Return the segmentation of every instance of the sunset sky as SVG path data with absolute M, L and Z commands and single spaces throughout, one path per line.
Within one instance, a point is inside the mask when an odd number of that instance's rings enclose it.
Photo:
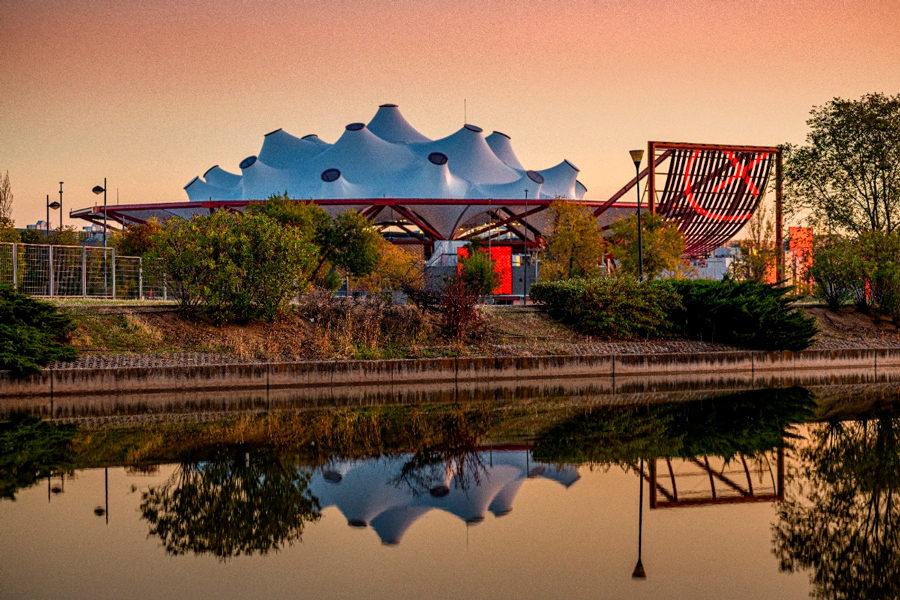
M 0 19 L 0 172 L 9 172 L 15 198 L 13 216 L 19 227 L 43 218 L 46 193 L 58 199 L 59 181 L 64 181 L 65 211 L 95 204 L 91 188 L 107 177 L 111 203 L 128 203 L 188 200 L 182 186 L 214 164 L 236 173 L 240 159 L 258 153 L 265 133 L 281 127 L 298 137 L 312 132 L 333 143 L 349 122 L 370 120 L 380 103 L 394 102 L 419 131 L 433 139 L 448 135 L 463 125 L 465 99 L 468 122 L 510 135 L 519 158 L 527 168 L 544 169 L 566 158 L 578 166 L 590 199 L 605 199 L 629 179 L 634 168 L 626 151 L 652 140 L 773 145 L 804 140 L 809 109 L 836 96 L 853 99 L 870 92 L 900 93 L 900 6 L 896 0 L 749 1 L 485 0 L 474 2 L 303 0 L 210 1 L 14 0 L 4 5 Z

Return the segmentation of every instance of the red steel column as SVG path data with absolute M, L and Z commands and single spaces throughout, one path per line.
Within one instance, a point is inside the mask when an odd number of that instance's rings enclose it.
M 776 152 L 776 221 L 775 228 L 776 262 L 776 280 L 780 282 L 784 279 L 783 223 L 783 157 L 781 149 Z
M 655 179 L 655 143 L 649 140 L 648 145 L 648 188 L 647 186 L 649 204 L 648 204 L 650 212 L 655 212 L 655 194 L 656 190 Z M 639 180 L 637 184 L 639 187 Z

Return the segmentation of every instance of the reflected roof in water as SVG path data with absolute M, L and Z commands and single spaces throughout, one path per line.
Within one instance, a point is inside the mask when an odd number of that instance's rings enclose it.
M 540 478 L 555 481 L 565 487 L 572 486 L 581 476 L 575 465 L 552 465 L 533 462 L 528 450 L 499 450 L 473 453 L 466 457 L 463 469 L 455 470 L 452 464 L 438 463 L 414 472 L 410 469 L 414 456 L 409 454 L 356 461 L 340 461 L 316 470 L 311 479 L 310 490 L 322 509 L 335 505 L 352 527 L 373 527 L 384 544 L 397 544 L 416 521 L 431 510 L 440 510 L 455 516 L 467 525 L 475 525 L 483 522 L 489 513 L 498 518 L 511 512 L 517 492 L 527 479 Z

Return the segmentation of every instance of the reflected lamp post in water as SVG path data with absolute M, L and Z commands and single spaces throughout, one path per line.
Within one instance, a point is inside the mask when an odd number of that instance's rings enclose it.
M 632 579 L 637 580 L 646 580 L 646 574 L 642 562 L 642 525 L 643 503 L 643 494 L 644 462 L 642 457 L 640 462 L 639 479 L 640 490 L 639 495 L 639 525 L 638 548 L 638 558 L 637 563 L 632 574 Z
M 104 482 L 105 502 L 105 506 L 97 506 L 94 510 L 94 514 L 99 517 L 100 516 L 105 516 L 105 521 L 108 526 L 108 467 L 104 467 Z
M 638 243 L 639 281 L 643 281 L 643 256 L 642 233 L 641 199 L 640 186 L 640 166 L 644 152 L 641 148 L 640 150 L 631 150 L 630 154 L 635 166 L 636 174 L 635 186 L 637 191 L 637 213 Z

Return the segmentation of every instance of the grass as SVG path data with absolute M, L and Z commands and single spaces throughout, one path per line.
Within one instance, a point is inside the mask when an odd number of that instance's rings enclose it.
M 53 297 L 44 299 L 60 307 L 87 307 L 91 308 L 104 307 L 175 307 L 179 304 L 173 300 L 151 300 L 147 299 L 143 300 L 94 298 L 69 298 Z
M 148 326 L 133 315 L 127 314 L 106 314 L 84 313 L 75 315 L 76 327 L 73 340 L 81 350 L 100 350 L 113 353 L 128 352 L 147 353 L 177 351 L 171 344 L 167 344 L 162 333 Z

